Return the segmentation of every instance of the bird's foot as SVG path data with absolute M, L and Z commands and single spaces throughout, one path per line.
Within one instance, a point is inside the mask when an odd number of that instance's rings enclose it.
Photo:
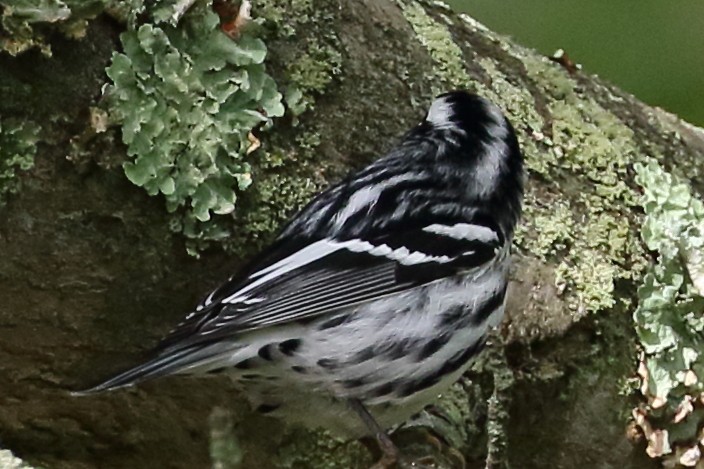
M 378 433 L 375 437 L 382 454 L 381 457 L 370 469 L 390 469 L 400 467 L 401 459 L 400 452 L 388 435 L 384 433 Z
M 427 427 L 415 427 L 411 429 L 403 429 L 394 434 L 398 443 L 403 450 L 403 455 L 399 460 L 398 467 L 404 469 L 466 469 L 466 460 L 460 451 L 452 447 L 441 437 Z

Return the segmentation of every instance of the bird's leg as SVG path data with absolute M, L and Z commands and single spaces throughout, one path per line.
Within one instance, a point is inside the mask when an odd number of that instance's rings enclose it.
M 385 432 L 383 428 L 379 425 L 363 404 L 357 399 L 350 399 L 349 403 L 351 408 L 354 410 L 374 436 L 382 453 L 381 459 L 369 469 L 391 469 L 399 463 L 400 455 L 399 451 L 390 438 Z

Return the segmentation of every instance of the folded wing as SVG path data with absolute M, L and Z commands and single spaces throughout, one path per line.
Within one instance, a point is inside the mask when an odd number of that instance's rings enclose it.
M 173 330 L 162 343 L 161 349 L 171 351 L 198 344 L 221 340 L 247 331 L 299 321 L 304 321 L 456 274 L 462 271 L 478 267 L 492 259 L 496 254 L 503 240 L 498 232 L 486 225 L 463 223 L 450 225 L 434 224 L 370 240 L 360 239 L 343 240 L 321 239 L 275 262 L 256 269 L 236 285 L 227 284 L 211 294 L 200 307 Z

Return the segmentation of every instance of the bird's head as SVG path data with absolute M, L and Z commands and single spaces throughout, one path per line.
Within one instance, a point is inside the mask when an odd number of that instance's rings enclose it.
M 427 126 L 435 130 L 452 130 L 474 135 L 480 134 L 482 130 L 495 131 L 506 128 L 505 119 L 500 109 L 489 101 L 477 95 L 460 90 L 444 93 L 436 97 L 429 108 L 424 121 Z M 499 127 L 493 130 L 492 127 Z
M 431 153 L 436 161 L 443 161 L 463 174 L 464 187 L 470 200 L 480 201 L 484 205 L 493 207 L 506 215 L 505 225 L 512 227 L 519 216 L 523 182 L 523 161 L 514 129 L 498 107 L 482 97 L 463 91 L 452 91 L 440 95 L 433 101 L 418 131 L 422 140 L 431 142 L 436 150 Z

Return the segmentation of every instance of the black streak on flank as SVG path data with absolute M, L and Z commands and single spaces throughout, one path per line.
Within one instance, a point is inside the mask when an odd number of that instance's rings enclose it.
M 415 338 L 405 338 L 392 343 L 388 346 L 384 347 L 377 347 L 373 346 L 367 347 L 358 352 L 351 358 L 350 362 L 356 364 L 373 359 L 378 356 L 392 360 L 400 359 L 409 355 L 418 348 L 423 339 Z
M 291 356 L 297 351 L 300 346 L 302 342 L 300 339 L 290 339 L 279 343 L 278 347 L 282 354 L 287 356 Z
M 345 380 L 340 383 L 347 389 L 350 389 L 360 387 L 366 384 L 367 384 L 367 380 L 365 378 L 361 377 L 357 378 Z
M 303 374 L 307 373 L 307 371 L 305 367 L 297 365 L 293 365 L 295 366 L 291 366 L 291 369 L 296 372 L 299 373 Z
M 369 346 L 356 353 L 355 355 L 351 357 L 350 362 L 356 364 L 366 361 L 370 360 L 376 356 L 376 354 L 374 346 Z
M 251 359 L 246 359 L 234 365 L 234 368 L 242 370 L 247 370 L 252 368 L 253 367 L 253 363 Z
M 279 404 L 274 405 L 272 404 L 262 404 L 262 405 L 257 406 L 256 411 L 263 414 L 267 414 L 273 412 L 281 407 L 280 406 Z
M 443 376 L 433 374 L 425 377 L 421 379 L 412 381 L 402 387 L 399 391 L 398 396 L 401 397 L 406 397 L 411 395 L 422 390 L 432 386 L 438 383 Z
M 258 355 L 263 359 L 268 361 L 272 361 L 273 360 L 272 355 L 272 345 L 274 344 L 267 344 L 259 349 L 258 351 Z
M 438 372 L 442 376 L 452 373 L 456 371 L 469 360 L 480 352 L 484 347 L 486 343 L 486 337 L 483 337 L 465 350 L 457 353 L 446 362 Z
M 228 367 L 219 367 L 207 371 L 207 374 L 219 374 L 228 370 Z
M 330 370 L 336 369 L 339 365 L 339 364 L 336 360 L 328 358 L 324 358 L 317 361 L 317 365 L 321 367 L 322 368 Z
M 445 363 L 441 368 L 434 372 L 419 379 L 411 381 L 400 388 L 398 395 L 400 397 L 406 397 L 428 388 L 440 382 L 443 377 L 456 371 L 460 368 L 481 351 L 486 343 L 486 339 L 482 338 L 469 347 L 465 350 L 458 352 Z
M 428 341 L 421 349 L 417 357 L 417 361 L 422 361 L 430 357 L 440 350 L 449 341 L 453 334 L 445 333 Z
M 382 385 L 371 391 L 369 395 L 372 397 L 380 397 L 391 394 L 393 392 L 397 389 L 399 385 L 397 381 L 392 381 Z
M 476 326 L 484 323 L 491 314 L 503 304 L 507 287 L 506 283 L 501 290 L 495 293 L 476 310 L 469 319 L 471 325 Z
M 449 308 L 443 313 L 441 317 L 441 321 L 440 325 L 445 326 L 455 326 L 460 320 L 464 316 L 465 306 L 461 305 L 456 305 Z
M 413 338 L 406 338 L 397 342 L 390 346 L 388 350 L 384 354 L 384 356 L 392 360 L 400 359 L 407 356 L 414 350 L 419 346 L 423 339 Z

